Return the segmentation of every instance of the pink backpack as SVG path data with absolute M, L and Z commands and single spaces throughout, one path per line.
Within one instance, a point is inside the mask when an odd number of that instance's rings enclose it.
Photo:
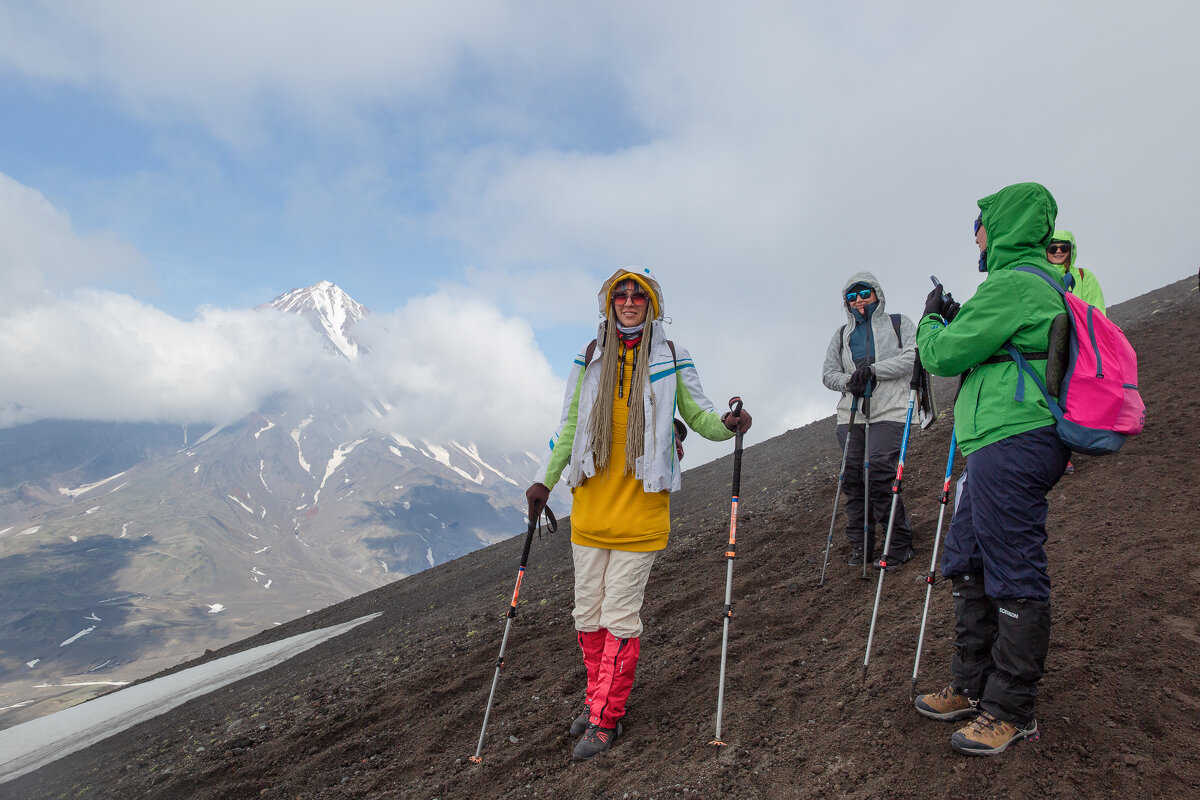
M 1008 342 L 1005 349 L 1022 370 L 1034 380 L 1057 421 L 1057 432 L 1061 440 L 1074 452 L 1100 456 L 1118 451 L 1127 436 L 1139 434 L 1145 426 L 1145 407 L 1138 390 L 1136 353 L 1121 329 L 1095 307 L 1089 305 L 1040 270 L 1032 267 L 1014 268 L 1041 277 L 1061 295 L 1065 301 L 1069 325 L 1067 365 L 1059 388 L 1057 401 L 1050 394 L 1046 385 L 1022 355 Z M 1019 385 L 1018 398 L 1024 394 Z

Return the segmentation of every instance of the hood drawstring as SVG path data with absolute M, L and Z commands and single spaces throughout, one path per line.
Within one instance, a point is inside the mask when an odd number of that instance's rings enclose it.
M 630 373 L 636 373 L 638 356 L 640 349 L 639 344 L 641 339 L 640 334 L 637 339 L 631 342 L 627 342 L 623 341 L 619 359 L 618 386 L 618 398 L 624 397 L 623 386 L 623 378 L 626 355 L 631 349 L 633 353 Z M 627 399 L 627 406 L 632 407 L 633 394 L 631 393 Z

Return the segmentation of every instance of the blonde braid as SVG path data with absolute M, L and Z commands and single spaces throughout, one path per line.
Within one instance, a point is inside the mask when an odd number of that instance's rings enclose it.
M 613 438 L 612 417 L 615 389 L 621 367 L 619 360 L 621 345 L 617 332 L 617 322 L 613 309 L 610 304 L 605 337 L 606 341 L 601 356 L 598 395 L 592 409 L 588 435 L 597 474 L 603 471 L 609 466 Z M 636 363 L 626 395 L 629 400 L 629 410 L 626 435 L 625 462 L 622 474 L 636 474 L 636 460 L 643 455 L 645 440 L 645 409 L 642 400 L 648 384 L 651 322 L 647 320 L 642 340 L 634 352 Z M 607 342 L 607 335 L 613 335 L 613 343 Z
M 630 383 L 628 396 L 631 400 L 628 415 L 624 472 L 628 474 L 636 474 L 636 460 L 643 455 L 645 440 L 645 408 L 643 399 L 648 381 L 649 367 L 651 349 L 650 344 L 652 326 L 651 321 L 647 320 L 641 341 L 635 352 L 636 363 Z
M 592 409 L 589 427 L 589 445 L 592 451 L 596 470 L 598 474 L 604 471 L 609 462 L 612 442 L 612 404 L 619 366 L 618 361 L 618 346 L 609 346 L 607 339 L 610 334 L 617 340 L 617 323 L 611 303 L 608 310 L 601 356 L 598 394 Z

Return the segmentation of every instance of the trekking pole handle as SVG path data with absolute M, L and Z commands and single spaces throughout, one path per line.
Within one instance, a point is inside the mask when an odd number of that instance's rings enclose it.
M 919 349 L 915 354 L 913 371 L 910 380 L 910 388 L 914 390 L 920 390 L 921 378 L 923 370 Z
M 511 618 L 516 616 L 520 588 L 527 566 L 534 534 L 539 525 L 543 513 L 547 518 L 547 526 L 552 533 L 557 531 L 558 525 L 556 517 L 547 504 L 530 520 L 524 543 L 522 555 L 517 578 L 507 615 Z M 502 666 L 499 660 L 496 666 Z
M 736 504 L 740 491 L 740 480 L 743 434 L 740 429 L 736 431 L 734 455 L 733 496 L 735 504 L 734 512 L 736 515 Z M 738 395 L 729 400 L 730 413 L 735 417 L 739 416 L 743 406 L 742 400 Z

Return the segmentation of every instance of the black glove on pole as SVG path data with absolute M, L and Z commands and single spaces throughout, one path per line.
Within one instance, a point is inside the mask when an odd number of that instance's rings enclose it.
M 859 397 L 863 396 L 867 386 L 874 378 L 870 365 L 864 365 L 857 368 L 851 375 L 847 384 L 847 388 L 854 396 Z
M 953 320 L 961 307 L 950 294 L 944 292 L 943 286 L 939 283 L 934 288 L 927 297 L 924 309 L 923 316 L 931 314 L 937 314 L 943 317 L 947 323 Z

